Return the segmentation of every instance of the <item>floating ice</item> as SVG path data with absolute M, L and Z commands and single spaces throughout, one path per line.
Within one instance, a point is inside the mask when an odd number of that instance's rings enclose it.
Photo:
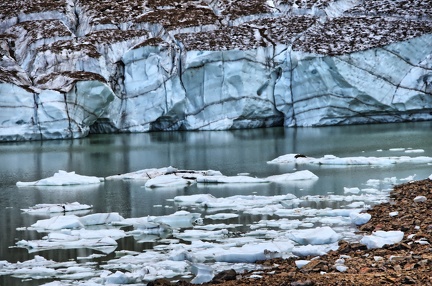
M 105 180 L 102 178 L 91 176 L 86 176 L 75 174 L 75 172 L 68 172 L 60 170 L 52 176 L 47 178 L 32 182 L 22 182 L 20 181 L 15 184 L 19 187 L 28 186 L 59 186 L 76 185 L 99 184 Z
M 234 218 L 239 217 L 239 214 L 231 213 L 220 213 L 212 215 L 208 215 L 204 218 L 215 220 L 220 220 Z
M 426 152 L 422 149 L 408 149 L 410 150 L 405 150 L 405 153 L 421 153 Z
M 94 206 L 91 205 L 81 204 L 77 202 L 72 202 L 74 203 L 54 204 L 38 204 L 29 208 L 30 209 L 22 209 L 22 211 L 27 213 L 34 214 L 58 213 L 67 212 L 71 212 L 90 209 Z
M 185 187 L 190 185 L 194 183 L 195 182 L 194 180 L 186 179 L 183 178 L 174 174 L 170 174 L 166 175 L 163 175 L 147 180 L 145 184 L 145 187 L 150 188 L 154 188 L 173 187 Z
M 92 225 L 111 224 L 111 223 L 124 220 L 124 218 L 117 213 L 94 213 L 96 214 L 92 214 L 82 217 L 78 218 L 82 224 L 86 226 Z
M 149 222 L 152 222 L 160 224 L 167 225 L 173 228 L 183 228 L 190 227 L 194 224 L 201 218 L 201 214 L 197 213 L 191 213 L 187 211 L 178 211 L 173 214 L 169 215 L 156 217 L 152 218 L 149 219 Z
M 279 203 L 296 199 L 296 196 L 291 194 L 275 196 L 255 196 L 257 195 L 245 196 L 241 195 L 228 197 L 224 198 L 215 198 L 214 196 L 207 194 L 198 194 L 200 195 L 181 196 L 177 196 L 173 199 L 178 205 L 185 206 L 196 206 L 204 208 L 230 209 L 235 210 L 248 210 L 252 208 L 261 207 L 265 206 Z
M 171 166 L 167 167 L 159 168 L 150 168 L 128 173 L 110 176 L 106 177 L 106 180 L 142 180 L 147 181 L 147 180 L 155 178 L 159 176 L 173 174 L 179 177 L 191 179 L 195 179 L 201 176 L 207 176 L 222 175 L 221 172 L 212 170 L 201 171 L 189 170 L 180 170 Z
M 268 181 L 264 179 L 261 179 L 248 176 L 205 176 L 197 178 L 197 182 L 200 183 L 251 183 L 268 183 Z
M 59 235 L 55 235 L 55 240 L 50 240 L 49 237 L 47 239 L 27 241 L 28 240 L 21 240 L 16 243 L 16 247 L 23 248 L 27 248 L 30 253 L 44 250 L 53 249 L 73 249 L 86 248 L 95 249 L 104 253 L 110 253 L 114 251 L 117 247 L 117 241 L 110 237 L 106 237 L 95 239 L 80 239 L 75 236 L 71 235 L 69 239 L 67 239 L 67 235 L 62 236 L 62 239 L 58 239 L 61 237 Z
M 361 156 L 355 157 L 337 157 L 333 155 L 326 155 L 320 158 L 306 157 L 302 157 L 297 154 L 288 154 L 277 157 L 267 163 L 286 164 L 294 163 L 299 164 L 330 165 L 382 165 L 382 166 L 395 164 L 402 163 L 428 163 L 432 162 L 432 157 L 423 156 L 415 157 L 404 156 L 396 157 L 365 157 Z
M 292 173 L 288 173 L 279 175 L 275 175 L 267 177 L 268 181 L 280 183 L 293 181 L 310 180 L 317 180 L 319 176 L 317 176 L 310 171 L 308 170 L 301 170 L 303 171 L 299 171 Z
M 387 178 L 383 180 L 372 180 L 367 182 L 375 188 L 363 189 L 352 188 L 345 195 L 309 196 L 297 197 L 291 194 L 271 196 L 251 195 L 242 195 L 217 198 L 209 194 L 200 194 L 185 196 L 178 196 L 173 199 L 177 206 L 200 209 L 206 213 L 205 219 L 229 219 L 242 213 L 288 216 L 284 218 L 253 222 L 249 225 L 250 229 L 243 234 L 245 226 L 241 225 L 242 231 L 239 236 L 234 224 L 212 224 L 200 225 L 203 221 L 200 214 L 181 211 L 165 216 L 150 216 L 124 219 L 115 213 L 97 214 L 76 218 L 65 216 L 65 221 L 54 221 L 42 220 L 31 226 L 39 231 L 48 232 L 42 239 L 30 241 L 19 241 L 15 246 L 27 248 L 30 253 L 50 249 L 85 248 L 95 249 L 108 255 L 117 248 L 116 240 L 123 237 L 132 236 L 137 243 L 148 242 L 156 244 L 152 250 L 148 249 L 143 252 L 123 252 L 115 258 L 107 261 L 95 271 L 93 263 L 89 270 L 77 265 L 53 274 L 56 279 L 63 279 L 61 283 L 77 284 L 76 280 L 85 279 L 88 285 L 101 285 L 109 282 L 140 284 L 160 278 L 186 277 L 191 278 L 195 275 L 196 281 L 208 281 L 214 272 L 231 269 L 257 269 L 258 265 L 250 263 L 259 260 L 278 257 L 321 255 L 338 248 L 337 239 L 350 237 L 354 228 L 350 214 L 359 214 L 365 207 L 365 202 L 378 202 L 388 199 L 389 192 L 381 187 L 394 183 L 397 178 Z M 337 202 L 338 209 L 324 208 L 328 202 Z M 133 230 L 123 231 L 115 226 L 133 226 Z M 59 266 L 34 265 L 57 270 Z M 201 174 L 184 178 L 195 181 Z M 320 205 L 320 208 L 300 207 L 303 205 Z M 0 275 L 5 267 L 0 262 Z M 346 266 L 338 263 L 341 271 Z M 44 227 L 56 223 L 57 227 Z M 91 255 L 81 259 L 93 259 Z M 294 245 L 301 243 L 308 245 Z M 85 228 L 91 225 L 90 229 Z
M 401 231 L 375 231 L 371 235 L 367 235 L 363 237 L 359 242 L 365 245 L 366 245 L 368 249 L 379 248 L 383 247 L 386 244 L 394 244 L 399 242 L 403 239 L 404 233 Z
M 73 215 L 67 215 L 63 216 L 58 216 L 47 219 L 41 220 L 39 220 L 30 227 L 32 227 L 36 229 L 45 230 L 53 230 L 68 229 L 72 229 L 83 228 L 84 226 L 80 220 L 81 219 L 77 216 Z
M 331 228 L 326 226 L 324 227 L 320 227 L 312 229 L 293 230 L 288 233 L 288 237 L 292 240 L 302 245 L 308 245 L 306 244 L 317 245 L 328 244 L 333 243 L 339 240 L 342 237 Z
M 148 180 L 162 175 L 169 174 L 176 172 L 178 169 L 170 166 L 169 167 L 145 169 L 133 172 L 128 173 L 109 176 L 104 179 L 108 180 Z
M 344 187 L 344 193 L 349 193 L 356 194 L 360 193 L 360 189 L 357 187 L 350 188 L 346 187 Z

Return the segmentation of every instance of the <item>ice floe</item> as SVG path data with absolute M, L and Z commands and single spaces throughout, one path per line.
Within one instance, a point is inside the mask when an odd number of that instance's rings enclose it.
M 190 178 L 188 179 L 196 178 L 202 176 L 207 176 L 222 175 L 222 173 L 218 171 L 210 170 L 203 171 L 187 170 L 180 170 L 174 167 L 170 166 L 169 167 L 155 168 L 150 168 L 128 173 L 109 176 L 104 179 L 109 180 L 142 180 L 147 181 L 147 180 L 155 178 L 159 176 L 173 174 L 180 177 Z
M 414 163 L 419 164 L 432 162 L 432 157 L 422 156 L 414 157 L 406 156 L 376 157 L 366 157 L 362 156 L 352 157 L 339 157 L 332 155 L 326 155 L 320 158 L 309 157 L 301 155 L 295 154 L 288 154 L 277 157 L 267 163 L 280 164 L 302 164 L 325 165 L 380 165 L 384 166 L 389 165 L 403 163 Z
M 66 285 L 73 285 L 77 280 L 85 279 L 89 285 L 119 284 L 123 283 L 140 284 L 159 278 L 170 279 L 176 277 L 190 278 L 198 283 L 210 281 L 216 272 L 231 269 L 240 271 L 257 269 L 261 266 L 250 263 L 260 260 L 279 257 L 284 258 L 294 256 L 302 257 L 323 255 L 331 250 L 337 250 L 340 238 L 360 241 L 371 248 L 394 242 L 400 238 L 400 234 L 382 233 L 376 232 L 372 235 L 363 237 L 354 233 L 357 225 L 364 223 L 370 218 L 365 211 L 370 205 L 388 200 L 389 186 L 399 181 L 395 178 L 386 178 L 382 180 L 368 180 L 365 184 L 367 188 L 347 187 L 342 190 L 343 195 L 309 195 L 299 196 L 288 194 L 268 196 L 258 195 L 240 195 L 225 197 L 215 197 L 209 194 L 196 194 L 176 196 L 172 199 L 175 208 L 182 209 L 167 215 L 124 218 L 117 213 L 96 213 L 83 216 L 63 212 L 61 216 L 41 220 L 21 230 L 35 230 L 46 234 L 40 239 L 18 241 L 14 247 L 26 248 L 30 253 L 54 249 L 74 249 L 85 248 L 100 251 L 81 259 L 85 261 L 115 252 L 117 257 L 106 260 L 97 270 L 91 262 L 72 265 L 63 267 L 54 263 L 27 265 L 30 270 L 26 276 L 24 268 L 16 263 L 8 263 L 0 268 L 0 274 L 10 274 L 15 271 L 21 277 L 32 279 L 38 275 L 60 279 L 69 279 Z M 138 243 L 150 242 L 156 244 L 152 249 L 147 249 L 142 252 L 126 251 L 116 251 L 120 240 L 126 238 L 133 239 Z M 261 215 L 262 219 L 258 221 L 251 221 L 248 225 L 223 223 L 225 219 L 231 222 L 242 214 Z M 196 180 L 205 176 L 201 174 L 195 177 L 180 178 L 186 180 Z M 323 207 L 330 202 L 337 203 L 337 208 Z M 55 210 L 57 206 L 46 205 L 48 213 Z M 341 263 L 336 266 L 343 272 L 346 266 Z M 314 177 L 306 172 L 302 172 L 309 179 Z M 166 174 L 159 174 L 153 178 L 168 176 Z M 217 224 L 207 223 L 214 220 L 220 220 Z M 299 267 L 305 264 L 298 262 Z
M 45 214 L 56 213 L 73 212 L 92 209 L 93 205 L 81 204 L 77 202 L 72 203 L 50 204 L 38 204 L 27 209 L 22 209 L 23 212 L 31 214 Z
M 273 182 L 281 183 L 294 181 L 311 180 L 317 180 L 319 176 L 317 176 L 310 171 L 308 170 L 301 170 L 303 171 L 299 171 L 292 173 L 288 173 L 279 175 L 275 175 L 267 177 L 267 180 Z
M 19 187 L 32 186 L 60 186 L 77 185 L 81 185 L 98 184 L 104 181 L 104 179 L 99 177 L 91 176 L 86 176 L 77 174 L 74 172 L 68 172 L 60 170 L 51 177 L 46 178 L 31 182 L 22 182 L 20 181 L 15 184 Z
M 167 175 L 163 175 L 147 180 L 145 184 L 145 187 L 150 188 L 173 187 L 185 187 L 190 185 L 194 183 L 196 181 L 189 179 L 185 179 L 181 177 L 174 174 L 169 174 Z
M 318 179 L 318 176 L 307 170 L 298 171 L 293 173 L 288 173 L 270 176 L 266 178 L 258 178 L 247 175 L 250 173 L 240 173 L 235 176 L 225 176 L 219 171 L 209 170 L 205 171 L 185 170 L 180 170 L 170 166 L 170 167 L 146 169 L 133 172 L 106 177 L 106 180 L 134 180 L 145 181 L 145 187 L 152 188 L 175 187 L 185 187 L 195 183 L 204 184 L 241 184 L 264 183 L 268 183 L 272 182 L 277 183 L 282 183 L 300 181 L 314 181 Z
M 292 240 L 302 245 L 309 245 L 307 244 L 315 245 L 330 244 L 336 242 L 342 237 L 336 233 L 331 227 L 325 226 L 327 227 L 322 227 L 311 229 L 293 230 L 288 233 L 288 237 Z
M 251 183 L 268 183 L 269 181 L 264 179 L 256 178 L 248 176 L 238 175 L 236 176 L 206 176 L 197 178 L 197 182 L 200 183 Z

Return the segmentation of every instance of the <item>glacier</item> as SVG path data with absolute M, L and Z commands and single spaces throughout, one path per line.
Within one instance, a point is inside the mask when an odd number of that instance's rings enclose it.
M 307 1 L 271 1 L 257 0 L 241 3 L 222 0 L 159 2 L 119 1 L 109 4 L 96 1 L 62 0 L 52 3 L 42 0 L 18 6 L 7 0 L 0 5 L 0 141 L 63 139 L 81 138 L 91 133 L 108 133 L 188 130 L 221 130 L 281 126 L 314 126 L 432 120 L 432 27 L 431 8 L 416 0 L 411 1 L 408 8 L 391 4 L 391 0 L 367 1 L 351 0 Z

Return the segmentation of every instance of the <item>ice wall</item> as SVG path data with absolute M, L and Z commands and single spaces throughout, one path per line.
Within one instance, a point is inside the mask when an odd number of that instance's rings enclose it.
M 184 130 L 220 130 L 280 126 L 320 126 L 327 125 L 432 120 L 432 9 L 419 0 L 412 0 L 409 7 L 393 5 L 392 0 L 367 1 L 347 0 L 312 0 L 307 2 L 294 0 L 233 2 L 225 0 L 209 1 L 128 1 L 104 2 L 93 0 L 61 0 L 54 2 L 40 0 L 16 6 L 12 0 L 5 0 L 0 5 L 0 141 L 78 138 L 91 133 L 138 132 Z

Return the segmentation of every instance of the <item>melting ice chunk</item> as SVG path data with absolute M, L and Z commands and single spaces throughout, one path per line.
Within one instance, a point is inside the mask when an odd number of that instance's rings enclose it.
M 359 242 L 365 245 L 366 245 L 368 249 L 378 248 L 382 248 L 385 244 L 394 244 L 399 242 L 403 239 L 404 233 L 401 231 L 375 231 L 371 235 L 367 235 L 363 237 Z
M 91 176 L 87 176 L 79 175 L 74 172 L 68 172 L 60 170 L 52 176 L 47 178 L 31 182 L 22 182 L 20 181 L 15 184 L 19 187 L 28 186 L 57 186 L 78 185 L 97 184 L 102 183 L 104 179 L 99 177 Z

